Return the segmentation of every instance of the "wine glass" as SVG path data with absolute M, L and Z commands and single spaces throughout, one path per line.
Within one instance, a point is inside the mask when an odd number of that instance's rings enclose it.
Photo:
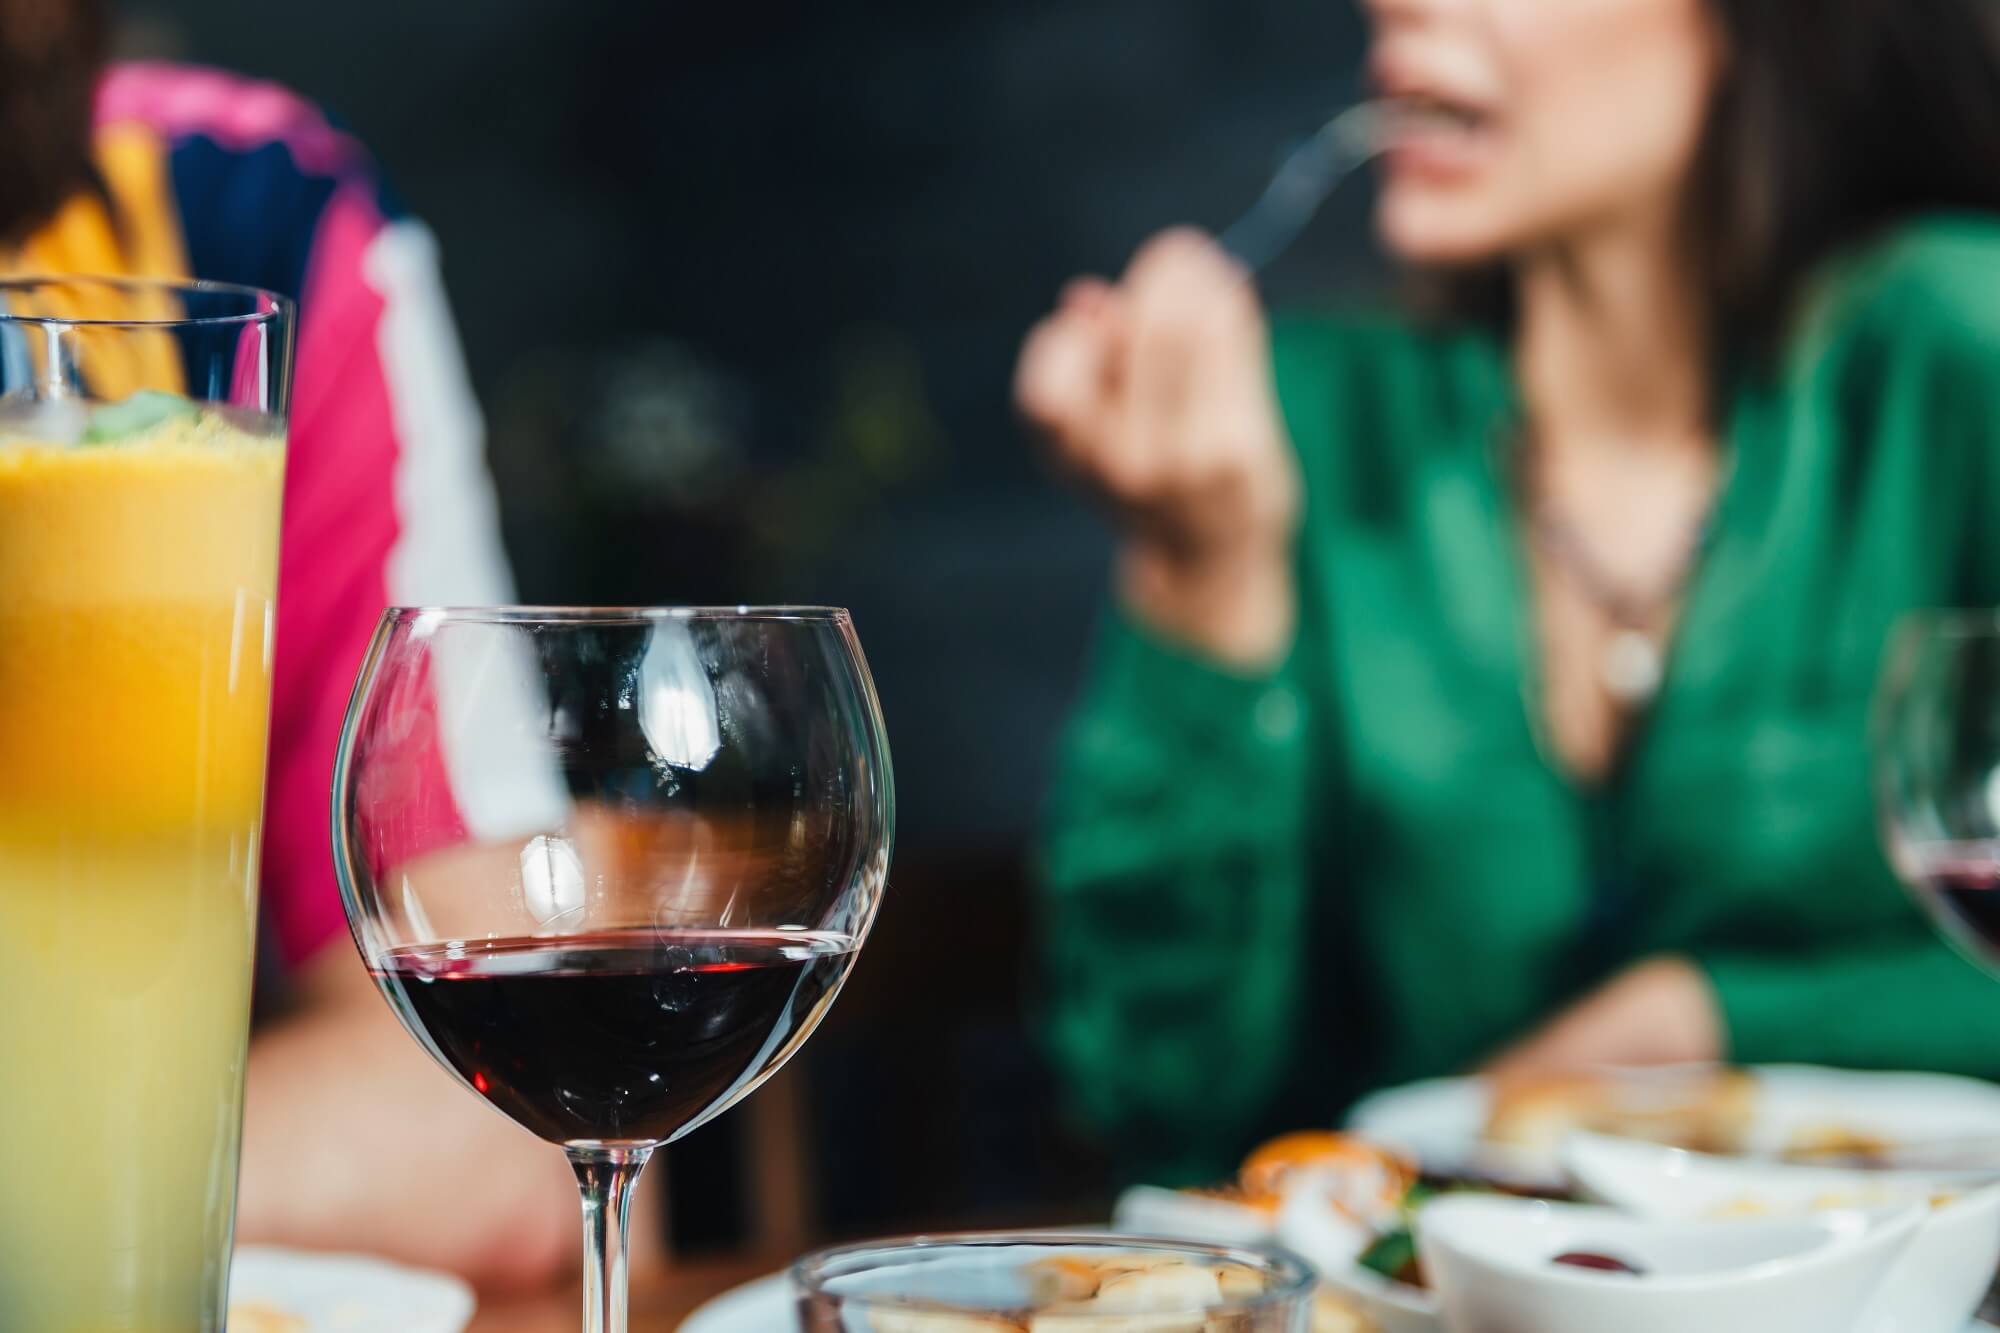
M 1989 970 L 2000 970 L 2000 871 L 2000 614 L 1927 610 L 1907 616 L 1892 638 L 1875 701 L 1873 747 L 1877 801 L 1890 863 L 1945 934 L 1962 951 Z
M 408 1031 L 475 1095 L 568 1154 L 581 1188 L 586 1224 L 586 1333 L 623 1333 L 626 1218 L 633 1185 L 652 1152 L 738 1103 L 796 1051 L 827 1011 L 868 933 L 884 889 L 894 820 L 890 763 L 877 698 L 847 611 L 780 607 L 720 609 L 392 609 L 385 614 L 362 666 L 341 739 L 334 779 L 335 854 L 345 909 L 364 962 Z

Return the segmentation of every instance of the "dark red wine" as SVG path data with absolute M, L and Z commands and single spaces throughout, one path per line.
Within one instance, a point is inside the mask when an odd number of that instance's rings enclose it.
M 661 1143 L 730 1101 L 797 1046 L 844 975 L 855 945 L 850 936 L 826 932 L 634 930 L 574 936 L 458 942 L 393 949 L 376 962 L 373 974 L 433 1051 L 480 1095 L 533 1133 L 554 1142 Z
M 1916 876 L 1919 894 L 1949 936 L 1988 967 L 2000 967 L 2000 847 L 1973 843 L 1940 847 L 1920 855 Z
M 1642 1276 L 1642 1270 L 1627 1261 L 1606 1254 L 1584 1251 L 1574 1251 L 1558 1255 L 1550 1260 L 1551 1264 L 1622 1276 Z

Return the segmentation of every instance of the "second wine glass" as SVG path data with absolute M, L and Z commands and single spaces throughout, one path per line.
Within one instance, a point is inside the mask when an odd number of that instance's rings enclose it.
M 1902 622 L 1891 641 L 1875 703 L 1873 750 L 1878 809 L 1890 862 L 1946 936 L 1967 955 L 1991 971 L 2000 971 L 2000 613 L 1939 611 L 1913 613 Z
M 369 971 L 411 1034 L 472 1092 L 569 1155 L 584 1195 L 587 1333 L 623 1333 L 626 1207 L 650 1153 L 736 1104 L 797 1050 L 827 1011 L 868 933 L 885 885 L 893 825 L 893 787 L 879 704 L 847 612 L 813 607 L 726 610 L 395 609 L 386 614 L 364 663 L 346 721 L 334 778 L 335 857 L 350 925 Z

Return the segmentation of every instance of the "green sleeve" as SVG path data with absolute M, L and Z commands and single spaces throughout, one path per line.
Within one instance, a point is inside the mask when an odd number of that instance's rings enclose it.
M 1866 403 L 1889 425 L 1881 439 L 1909 448 L 1943 498 L 1929 532 L 1911 535 L 1913 549 L 1957 548 L 1967 553 L 1962 594 L 1969 603 L 2000 596 L 1993 527 L 1986 516 L 2000 499 L 1994 450 L 2000 438 L 2000 378 L 1994 374 L 2000 342 L 2000 220 L 1968 216 L 1929 218 L 1907 225 L 1856 256 L 1826 284 L 1806 322 L 1797 364 L 1840 382 L 1843 407 Z M 2000 1074 L 2000 984 L 1961 957 L 1912 910 L 1906 923 L 1822 952 L 1722 949 L 1700 959 L 1719 996 L 1731 1059 L 1938 1070 L 1992 1077 Z M 1854 873 L 1880 874 L 1873 865 Z M 1886 879 L 1879 892 L 1896 892 Z
M 2000 221 L 1985 217 L 1935 217 L 1907 226 L 1857 257 L 1828 284 L 1808 322 L 1801 364 L 1842 379 L 1846 401 L 1872 395 L 1900 438 L 1930 470 L 1945 497 L 1926 542 L 1965 550 L 1962 593 L 1968 605 L 2000 598 L 2000 551 L 1989 516 L 2000 497 L 2000 462 L 1993 457 L 2000 438 Z M 1953 1071 L 1990 1077 L 2000 1075 L 2000 984 L 1963 959 L 1912 912 L 1906 928 L 1826 953 L 1720 951 L 1701 960 L 1714 983 L 1726 1025 L 1731 1058 Z
M 1905 225 L 1838 265 L 1807 309 L 1795 362 L 1841 380 L 1842 402 L 1871 399 L 1893 424 L 1893 433 L 1942 478 L 1949 499 L 1919 549 L 1962 551 L 1960 605 L 1986 605 L 2000 599 L 2000 528 L 1991 518 L 2000 497 L 2000 217 L 1988 215 L 1936 215 Z
M 1913 932 L 1911 937 L 1839 955 L 1728 953 L 1700 959 L 1717 992 L 1727 1034 L 1727 1058 L 1742 1063 L 1781 1061 L 1872 1068 L 1912 1068 L 1990 1077 L 2000 1076 L 2000 984 L 1954 953 L 1939 937 Z
M 1053 1056 L 1077 1107 L 1114 1148 L 1124 1168 L 1164 1182 L 1212 1180 L 1228 1167 L 1277 1091 L 1292 1052 L 1303 960 L 1306 747 L 1302 697 L 1284 670 L 1260 678 L 1229 674 L 1115 619 L 1101 638 L 1087 694 L 1064 739 L 1043 852 L 1047 1025 Z

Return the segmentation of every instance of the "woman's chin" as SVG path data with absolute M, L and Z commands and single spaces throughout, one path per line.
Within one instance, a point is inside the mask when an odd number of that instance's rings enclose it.
M 1397 261 L 1415 267 L 1476 267 L 1495 262 L 1510 252 L 1516 239 L 1495 227 L 1483 225 L 1466 204 L 1418 199 L 1400 199 L 1392 192 L 1384 194 L 1376 219 L 1377 235 L 1384 250 Z

